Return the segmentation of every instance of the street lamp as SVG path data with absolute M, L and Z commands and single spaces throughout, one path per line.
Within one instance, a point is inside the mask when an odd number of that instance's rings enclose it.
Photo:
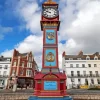
M 13 87 L 13 91 L 14 93 L 17 89 L 17 82 L 18 76 L 15 76 L 14 81 Z

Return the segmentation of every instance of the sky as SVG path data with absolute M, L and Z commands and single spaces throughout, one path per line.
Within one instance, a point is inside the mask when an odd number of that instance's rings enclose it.
M 41 8 L 42 3 L 48 0 L 0 0 L 0 55 L 2 55 L 6 57 L 12 57 L 13 51 L 15 49 L 16 49 L 21 53 L 29 52 L 32 51 L 39 68 L 43 67 L 42 66 L 42 52 L 43 44 L 42 40 L 43 35 L 40 27 L 41 13 L 42 9 Z M 65 51 L 67 55 L 68 54 L 78 54 L 78 52 L 82 50 L 85 54 L 92 54 L 100 51 L 100 0 L 52 0 L 55 1 L 59 4 L 60 20 L 61 21 L 60 28 L 58 37 L 59 41 L 58 40 L 59 58 L 59 67 L 62 68 L 62 52 Z

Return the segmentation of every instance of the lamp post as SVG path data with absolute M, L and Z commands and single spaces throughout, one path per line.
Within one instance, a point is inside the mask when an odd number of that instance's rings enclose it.
M 13 87 L 13 92 L 16 92 L 17 88 L 17 81 L 18 77 L 16 76 L 15 75 Z

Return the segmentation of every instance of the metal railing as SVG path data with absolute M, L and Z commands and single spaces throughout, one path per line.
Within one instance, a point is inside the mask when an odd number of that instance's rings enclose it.
M 81 75 L 76 75 L 72 74 L 74 75 L 68 75 L 66 76 L 70 78 L 74 78 L 77 77 L 75 78 L 79 77 L 81 78 L 84 77 L 82 78 L 87 77 L 100 77 L 100 74 L 88 74 L 84 75 L 80 74 Z
M 8 75 L 0 75 L 0 78 L 4 78 L 5 77 L 6 78 L 10 76 Z

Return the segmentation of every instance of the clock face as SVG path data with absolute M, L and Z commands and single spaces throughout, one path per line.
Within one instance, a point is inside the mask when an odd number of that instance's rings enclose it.
M 50 8 L 45 8 L 43 11 L 43 16 L 49 18 L 54 18 L 58 16 L 58 10 L 56 8 L 48 7 Z

